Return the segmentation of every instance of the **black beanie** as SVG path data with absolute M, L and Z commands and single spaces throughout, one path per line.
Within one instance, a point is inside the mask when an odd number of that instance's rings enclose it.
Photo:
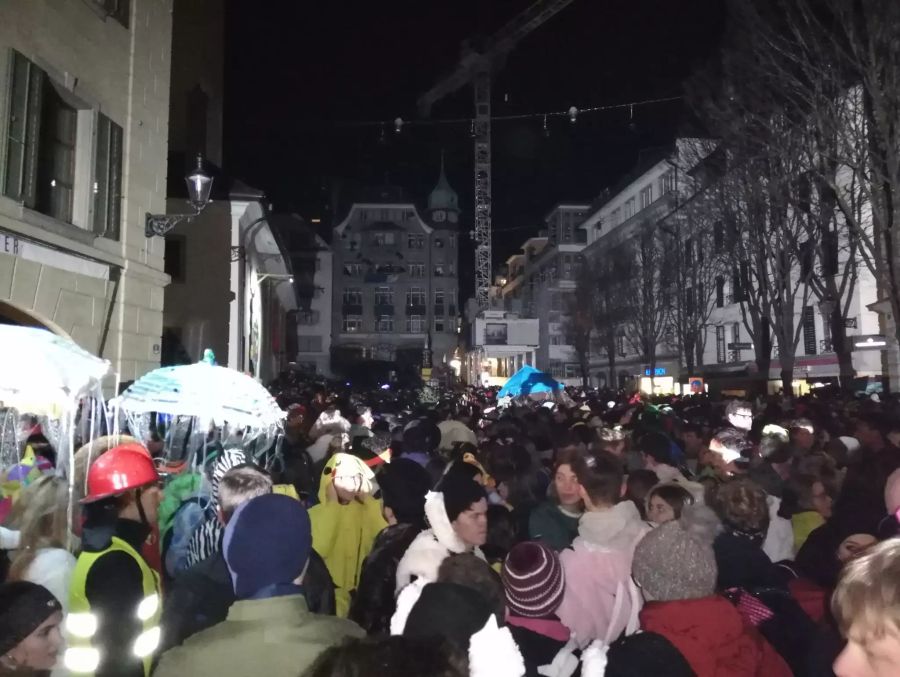
M 426 585 L 423 589 L 421 595 L 410 612 L 403 631 L 403 636 L 416 638 L 437 637 L 446 638 L 464 652 L 468 652 L 469 642 L 472 636 L 482 629 L 493 612 L 492 606 L 474 589 L 454 583 L 439 582 Z
M 448 520 L 452 523 L 462 513 L 470 509 L 472 504 L 486 498 L 485 489 L 473 479 L 457 473 L 450 472 L 443 477 L 435 489 L 443 494 L 444 505 Z
M 425 496 L 429 491 L 431 483 L 429 474 L 421 465 L 411 460 L 400 458 L 384 466 L 377 479 L 381 490 L 384 505 L 392 510 L 398 521 L 403 523 L 420 524 L 424 521 L 424 506 Z
M 696 677 L 696 674 L 684 657 L 672 643 L 663 636 L 652 632 L 643 632 L 620 638 L 609 646 L 607 657 L 606 677 L 655 677 L 659 675 L 670 677 Z
M 7 653 L 30 635 L 55 612 L 62 611 L 60 603 L 49 590 L 40 585 L 25 581 L 17 581 L 3 584 L 0 588 L 0 655 Z

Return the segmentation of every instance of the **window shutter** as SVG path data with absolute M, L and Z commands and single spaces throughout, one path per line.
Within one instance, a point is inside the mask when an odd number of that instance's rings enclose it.
M 11 54 L 10 100 L 7 130 L 7 144 L 6 173 L 4 183 L 4 194 L 32 208 L 36 205 L 36 180 L 39 133 L 44 73 L 20 53 L 12 49 Z

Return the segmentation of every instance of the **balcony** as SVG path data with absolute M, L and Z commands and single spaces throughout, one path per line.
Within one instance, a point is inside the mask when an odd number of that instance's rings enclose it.
M 377 302 L 374 306 L 374 314 L 376 318 L 379 317 L 388 316 L 393 317 L 395 310 L 395 306 L 391 304 L 377 304 Z
M 342 314 L 346 316 L 349 315 L 355 316 L 359 316 L 363 315 L 363 304 L 347 303 L 342 304 Z
M 405 306 L 407 316 L 423 316 L 427 315 L 427 308 L 425 304 L 413 304 Z
M 439 317 L 443 317 L 445 315 L 445 311 L 446 307 L 442 304 L 436 304 L 434 307 L 434 315 Z

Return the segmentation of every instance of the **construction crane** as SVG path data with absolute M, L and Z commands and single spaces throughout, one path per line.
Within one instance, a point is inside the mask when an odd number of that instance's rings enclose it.
M 418 99 L 419 113 L 427 118 L 433 104 L 469 83 L 473 84 L 475 114 L 472 129 L 474 144 L 474 230 L 475 252 L 475 297 L 479 311 L 489 307 L 489 290 L 492 280 L 491 213 L 492 185 L 491 134 L 491 82 L 493 70 L 521 40 L 570 4 L 574 0 L 538 0 L 506 24 L 491 37 L 480 51 L 467 47 L 455 70 Z

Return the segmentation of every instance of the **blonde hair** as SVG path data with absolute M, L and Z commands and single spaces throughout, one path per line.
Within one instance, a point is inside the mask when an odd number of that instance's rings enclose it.
M 832 613 L 843 636 L 847 637 L 852 627 L 858 636 L 882 636 L 890 630 L 900 631 L 900 539 L 890 539 L 872 547 L 865 554 L 850 562 L 845 567 L 831 601 Z
M 65 548 L 68 534 L 68 521 L 67 517 L 68 493 L 66 481 L 58 476 L 48 475 L 42 477 L 23 489 L 19 499 L 23 507 L 18 523 L 21 535 L 20 548 L 10 567 L 9 580 L 22 580 L 40 548 Z

